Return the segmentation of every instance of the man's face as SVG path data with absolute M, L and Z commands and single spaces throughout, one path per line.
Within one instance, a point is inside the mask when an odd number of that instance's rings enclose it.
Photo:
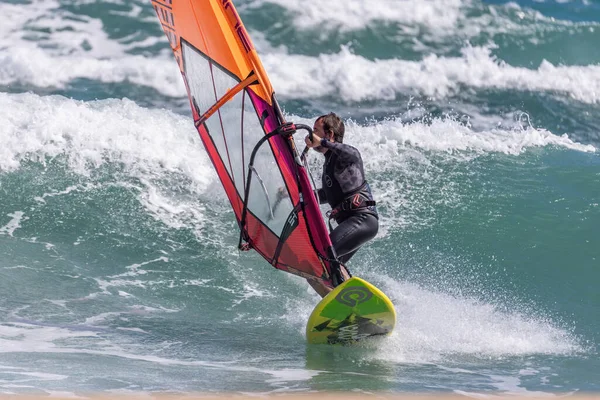
M 322 138 L 327 138 L 325 139 L 331 140 L 331 134 L 327 135 L 324 131 L 323 126 L 323 122 L 322 120 L 318 120 L 314 122 L 313 130 L 314 134 Z M 327 152 L 327 149 L 321 146 L 318 146 L 313 149 L 323 154 Z
M 316 121 L 313 127 L 313 130 L 315 134 L 322 138 L 325 138 L 331 141 L 333 135 L 330 131 L 330 133 L 325 133 L 323 127 L 324 123 L 323 123 L 322 119 Z

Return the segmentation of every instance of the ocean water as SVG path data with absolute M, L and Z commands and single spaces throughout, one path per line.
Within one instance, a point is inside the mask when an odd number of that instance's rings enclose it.
M 302 279 L 275 270 L 255 254 L 237 252 L 238 231 L 222 188 L 195 131 L 181 77 L 149 0 L 2 0 L 0 10 L 0 392 L 72 396 L 87 393 L 209 392 L 264 393 L 340 391 L 358 392 L 552 395 L 600 391 L 600 156 L 600 3 L 596 0 L 524 0 L 514 1 L 446 0 L 235 0 L 289 120 L 311 124 L 316 116 L 334 110 L 347 120 L 347 141 L 361 150 L 381 215 L 381 232 L 348 264 L 353 273 L 381 287 L 395 303 L 399 319 L 393 336 L 352 347 L 306 346 L 304 331 L 306 320 L 319 299 Z M 310 166 L 318 176 L 320 159 L 313 154 Z

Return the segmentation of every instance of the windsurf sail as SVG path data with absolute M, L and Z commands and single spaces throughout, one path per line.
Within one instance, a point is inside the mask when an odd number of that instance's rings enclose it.
M 338 263 L 305 166 L 301 162 L 292 135 L 299 126 L 310 131 L 309 127 L 286 123 L 275 98 L 272 86 L 249 36 L 231 0 L 152 0 L 153 6 L 171 46 L 185 83 L 196 128 L 221 181 L 241 230 L 240 247 L 244 249 L 254 249 L 275 268 L 308 278 L 317 279 L 332 287 L 341 282 Z

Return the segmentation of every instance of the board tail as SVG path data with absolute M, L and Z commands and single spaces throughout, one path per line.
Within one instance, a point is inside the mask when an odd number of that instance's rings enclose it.
M 307 341 L 312 344 L 351 344 L 366 338 L 391 334 L 396 324 L 396 312 L 391 300 L 380 290 L 370 283 L 357 277 L 353 277 L 339 285 L 318 303 L 308 320 L 306 331 Z

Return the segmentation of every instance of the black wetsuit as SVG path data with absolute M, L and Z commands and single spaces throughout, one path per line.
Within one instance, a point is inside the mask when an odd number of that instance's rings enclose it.
M 365 178 L 362 159 L 358 150 L 352 146 L 323 139 L 320 145 L 329 150 L 325 155 L 325 161 L 322 178 L 322 188 L 318 190 L 319 199 L 322 204 L 327 203 L 332 207 L 332 216 L 338 224 L 330 233 L 331 241 L 339 259 L 343 263 L 347 262 L 363 244 L 375 237 L 378 231 L 378 216 L 370 188 Z M 359 199 L 362 203 L 356 202 L 352 203 L 352 199 Z

